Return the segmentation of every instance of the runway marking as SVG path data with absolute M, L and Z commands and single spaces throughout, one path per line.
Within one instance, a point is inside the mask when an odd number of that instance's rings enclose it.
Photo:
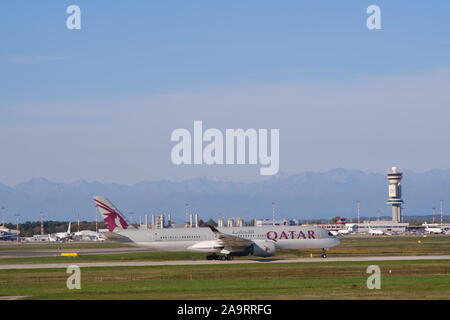
M 247 260 L 220 261 L 196 260 L 183 260 L 161 261 L 140 261 L 118 262 L 108 262 L 76 263 L 80 267 L 117 267 L 150 266 L 162 266 L 185 265 L 213 265 L 236 264 L 265 263 L 303 263 L 314 262 L 318 263 L 335 262 L 358 262 L 381 261 L 394 261 L 417 260 L 450 260 L 450 255 L 443 255 L 441 256 L 382 256 L 360 257 L 350 257 L 314 258 L 285 259 Z M 30 264 L 22 264 L 0 265 L 0 270 L 19 269 L 37 269 L 60 268 L 66 268 L 75 262 L 69 263 Z

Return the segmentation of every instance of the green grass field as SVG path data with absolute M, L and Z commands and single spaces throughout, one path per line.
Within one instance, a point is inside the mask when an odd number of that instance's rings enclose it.
M 5 264 L 22 264 L 45 263 L 72 263 L 83 262 L 122 261 L 156 261 L 179 260 L 204 260 L 207 255 L 203 253 L 189 252 L 129 252 L 131 253 L 101 254 L 87 254 L 74 257 L 51 256 L 43 257 L 10 258 L 4 258 L 0 259 L 0 265 Z
M 68 290 L 65 285 L 69 275 L 61 269 L 0 270 L 0 296 L 25 296 L 25 299 L 450 299 L 450 261 L 446 260 L 413 261 L 347 262 L 291 263 L 226 264 L 179 266 L 124 267 L 96 267 L 82 268 L 82 290 Z M 328 256 L 436 255 L 450 254 L 450 237 L 432 236 L 430 237 L 403 237 L 343 238 L 340 246 L 331 249 Z M 133 253 L 84 255 L 74 257 L 0 258 L 0 264 L 72 262 L 132 261 L 193 260 L 203 260 L 207 254 L 188 252 L 131 252 Z M 380 265 L 382 272 L 382 290 L 369 290 L 366 286 L 367 277 L 366 268 L 371 264 Z M 277 251 L 277 258 L 319 257 L 320 250 L 301 251 Z M 68 244 L 63 250 L 71 250 L 102 247 L 101 244 Z M 128 245 L 110 243 L 102 246 L 107 248 L 124 247 Z M 44 249 L 50 248 L 31 245 L 23 250 Z
M 342 238 L 340 245 L 331 249 L 329 253 L 329 257 L 373 256 L 394 255 L 446 255 L 450 254 L 450 237 L 446 236 L 430 236 L 426 237 L 382 237 L 360 238 Z M 192 252 L 132 252 L 130 253 L 93 255 L 81 254 L 77 257 L 58 257 L 60 256 L 46 257 L 6 258 L 0 259 L 0 264 L 41 263 L 76 262 L 122 261 L 152 261 L 175 260 L 204 260 L 207 254 Z M 312 256 L 315 257 L 320 257 L 321 250 L 279 250 L 276 254 L 275 258 L 304 258 Z M 66 244 L 66 246 L 58 250 L 55 250 L 55 256 L 58 252 L 69 251 L 74 251 L 85 248 L 100 248 L 102 244 L 70 244 Z M 118 248 L 129 247 L 129 245 L 118 243 L 103 244 L 105 248 L 114 248 L 115 244 Z M 27 250 L 36 249 L 41 249 L 34 246 L 26 245 Z M 249 257 L 236 258 L 239 259 L 249 259 Z
M 352 262 L 328 262 L 324 263 L 260 264 L 208 265 L 182 266 L 81 268 L 81 290 L 70 290 L 65 287 L 68 275 L 64 269 L 7 270 L 0 270 L 0 296 L 26 296 L 26 299 L 450 299 L 450 262 L 443 260 L 431 261 L 400 261 L 376 262 L 382 270 L 381 290 L 369 290 L 366 286 L 367 277 L 366 268 L 372 263 Z

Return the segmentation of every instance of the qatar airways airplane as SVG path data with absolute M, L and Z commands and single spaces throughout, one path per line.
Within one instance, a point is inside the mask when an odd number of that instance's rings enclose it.
M 218 228 L 211 226 L 207 228 L 175 228 L 153 229 L 137 229 L 132 226 L 118 209 L 105 197 L 95 196 L 94 201 L 99 212 L 103 217 L 109 231 L 114 232 L 129 239 L 137 245 L 159 251 L 193 251 L 209 253 L 207 260 L 231 260 L 235 256 L 243 256 L 252 255 L 262 257 L 274 256 L 277 249 L 322 249 L 322 257 L 326 259 L 328 249 L 341 243 L 335 236 L 325 229 L 309 226 L 277 226 L 255 227 L 234 227 Z

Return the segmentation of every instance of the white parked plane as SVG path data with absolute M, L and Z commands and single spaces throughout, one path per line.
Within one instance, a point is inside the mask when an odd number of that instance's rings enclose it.
M 338 230 L 333 230 L 329 231 L 335 236 L 343 235 L 347 235 L 351 233 L 350 230 L 346 229 L 340 229 Z
M 235 256 L 243 256 L 252 255 L 262 257 L 274 256 L 277 249 L 313 249 L 318 248 L 323 250 L 322 257 L 326 258 L 328 248 L 338 245 L 340 241 L 328 231 L 322 228 L 307 226 L 276 226 L 254 227 L 238 227 L 216 228 L 212 226 L 208 228 L 172 228 L 143 230 L 134 228 L 108 199 L 100 196 L 95 196 L 94 201 L 110 232 L 114 232 L 128 238 L 139 246 L 147 247 L 153 250 L 164 251 L 195 251 L 209 253 L 207 260 L 230 260 Z
M 443 228 L 435 227 L 429 227 L 427 223 L 425 221 L 424 227 L 425 225 L 425 232 L 429 234 L 441 234 L 445 232 L 441 229 Z
M 72 236 L 71 231 L 71 222 L 69 222 L 68 228 L 67 232 L 59 232 L 55 234 L 56 240 L 58 241 L 62 241 L 69 240 L 71 237 Z
M 57 242 L 58 240 L 55 235 L 55 237 L 54 237 L 50 234 L 48 234 L 48 242 Z
M 371 235 L 383 235 L 385 234 L 382 230 L 376 229 L 378 230 L 374 230 L 369 226 L 371 225 L 368 225 L 369 231 L 367 232 Z
M 104 241 L 106 240 L 104 236 L 100 233 L 94 231 L 88 230 L 81 230 L 83 231 L 76 232 L 75 231 L 74 236 L 77 237 L 82 240 L 100 241 Z

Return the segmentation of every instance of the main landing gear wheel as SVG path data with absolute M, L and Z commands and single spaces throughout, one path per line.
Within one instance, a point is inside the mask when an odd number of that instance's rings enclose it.
M 323 248 L 322 251 L 321 257 L 323 258 L 327 258 L 327 249 Z
M 233 260 L 233 256 L 229 255 L 220 255 L 212 254 L 214 255 L 209 255 L 205 258 L 208 260 L 219 260 L 223 261 L 228 260 Z

